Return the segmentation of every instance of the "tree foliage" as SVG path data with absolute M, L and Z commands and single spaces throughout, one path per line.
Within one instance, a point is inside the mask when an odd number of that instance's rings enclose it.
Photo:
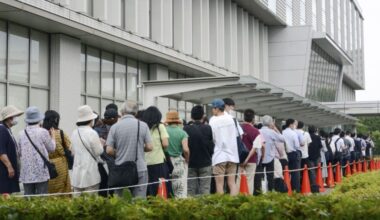
M 375 144 L 374 154 L 380 155 L 380 116 L 368 116 L 366 117 L 359 117 L 360 121 L 356 124 L 357 132 L 366 135 L 370 135 Z

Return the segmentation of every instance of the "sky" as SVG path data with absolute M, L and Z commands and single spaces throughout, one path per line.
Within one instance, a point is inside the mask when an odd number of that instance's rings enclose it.
M 364 49 L 365 71 L 365 90 L 357 91 L 356 94 L 357 101 L 374 101 L 380 100 L 380 38 L 380 0 L 359 0 L 358 1 L 363 12 L 364 20 Z

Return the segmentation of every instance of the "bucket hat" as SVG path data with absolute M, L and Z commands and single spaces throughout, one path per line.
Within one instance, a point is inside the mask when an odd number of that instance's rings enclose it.
M 98 115 L 94 113 L 90 106 L 86 105 L 85 105 L 78 108 L 78 117 L 77 122 L 84 122 L 93 120 L 97 118 L 98 116 Z
M 29 124 L 34 123 L 36 123 L 42 121 L 44 118 L 44 114 L 41 113 L 37 107 L 33 106 L 30 107 L 29 106 L 25 112 L 25 122 Z
M 181 124 L 182 122 L 182 121 L 179 117 L 179 116 L 178 112 L 172 111 L 170 113 L 169 111 L 166 115 L 166 119 L 165 123 L 176 123 Z
M 10 105 L 5 107 L 0 110 L 0 121 L 3 121 L 9 118 L 19 116 L 23 114 L 24 112 L 20 110 L 14 106 L 12 105 Z

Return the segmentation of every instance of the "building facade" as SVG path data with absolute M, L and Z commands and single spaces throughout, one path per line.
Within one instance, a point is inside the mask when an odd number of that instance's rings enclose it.
M 180 82 L 207 77 L 249 77 L 259 81 L 254 83 L 258 90 L 266 92 L 268 88 L 259 89 L 261 84 L 268 85 L 275 96 L 281 90 L 282 97 L 289 91 L 294 101 L 300 103 L 299 97 L 305 97 L 306 102 L 327 102 L 355 100 L 355 90 L 364 89 L 363 40 L 363 17 L 356 0 L 127 0 L 0 0 L 0 107 L 10 104 L 23 108 L 34 104 L 43 110 L 52 109 L 58 110 L 62 116 L 62 127 L 69 129 L 74 127 L 77 106 L 87 104 L 100 114 L 110 102 L 120 104 L 127 99 L 138 101 L 142 108 L 152 103 L 147 101 L 143 81 L 179 81 L 177 94 L 183 93 Z M 190 111 L 194 104 L 206 104 L 195 100 L 179 98 L 162 97 L 155 97 L 155 103 L 164 113 L 169 110 L 177 110 L 184 119 L 190 120 Z M 275 104 L 282 104 L 283 100 L 272 102 L 258 98 L 251 102 L 253 107 L 262 106 L 262 114 L 279 111 Z M 336 113 L 318 105 L 320 111 L 311 116 L 317 118 L 326 112 L 330 115 Z M 347 123 L 353 120 L 337 113 Z M 301 100 L 301 105 L 312 105 Z

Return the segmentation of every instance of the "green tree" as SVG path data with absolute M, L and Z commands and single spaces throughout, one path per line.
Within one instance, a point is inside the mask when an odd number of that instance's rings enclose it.
M 357 132 L 357 133 L 361 133 L 365 135 L 370 135 L 375 144 L 374 154 L 379 155 L 380 155 L 380 116 L 368 116 L 364 117 L 359 117 L 360 121 L 356 124 Z

